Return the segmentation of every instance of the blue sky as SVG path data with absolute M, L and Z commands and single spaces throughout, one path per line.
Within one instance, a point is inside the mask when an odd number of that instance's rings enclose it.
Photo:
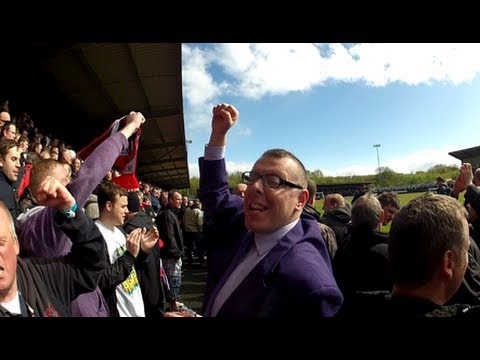
M 226 158 L 228 171 L 247 171 L 264 151 L 271 148 L 285 148 L 301 159 L 308 170 L 320 169 L 325 175 L 359 175 L 374 174 L 377 167 L 377 154 L 373 144 L 379 144 L 380 165 L 404 173 L 425 170 L 436 164 L 461 164 L 447 152 L 479 145 L 480 109 L 480 44 L 243 44 L 182 44 L 182 66 L 184 109 L 186 138 L 192 141 L 188 149 L 190 176 L 198 176 L 197 160 L 209 138 L 212 106 L 223 102 L 233 104 L 240 112 L 239 121 L 229 133 Z

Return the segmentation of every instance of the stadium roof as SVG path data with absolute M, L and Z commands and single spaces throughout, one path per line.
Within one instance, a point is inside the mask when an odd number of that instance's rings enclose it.
M 153 183 L 168 189 L 189 187 L 189 176 L 183 112 L 181 66 L 181 43 L 46 43 L 35 43 L 7 44 L 3 51 L 0 69 L 2 85 L 0 97 L 10 100 L 10 108 L 12 115 L 27 111 L 42 129 L 62 138 L 79 150 L 108 129 L 112 122 L 132 110 L 142 112 L 147 120 L 140 140 L 137 177 L 142 180 Z
M 462 161 L 463 162 L 468 162 L 472 164 L 473 166 L 477 166 L 480 165 L 480 146 L 476 146 L 478 147 L 475 147 L 449 152 L 449 156 L 450 155 Z

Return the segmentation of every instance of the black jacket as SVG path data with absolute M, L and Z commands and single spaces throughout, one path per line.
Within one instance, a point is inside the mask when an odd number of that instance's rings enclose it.
M 180 259 L 184 252 L 183 237 L 177 211 L 169 206 L 166 210 L 161 210 L 155 220 L 155 224 L 164 243 L 164 246 L 160 255 L 162 259 Z
M 344 318 L 383 319 L 395 318 L 400 319 L 434 317 L 476 318 L 480 318 L 480 306 L 470 306 L 465 304 L 445 305 L 438 305 L 424 299 L 402 296 L 392 296 L 388 291 L 378 291 L 374 292 L 359 292 L 353 297 L 346 301 L 337 316 Z
M 165 295 L 165 291 L 160 274 L 161 269 L 160 264 L 160 254 L 159 241 L 148 254 L 146 261 L 139 263 L 135 262 L 135 268 L 138 275 L 144 303 L 146 317 L 151 317 L 160 318 L 164 316 L 166 302 Z M 143 211 L 141 211 L 124 223 L 123 228 L 128 234 L 135 229 L 144 227 L 149 231 L 154 225 L 152 219 Z
M 116 287 L 127 279 L 132 271 L 133 267 L 137 264 L 140 264 L 146 261 L 148 254 L 146 253 L 140 248 L 137 258 L 134 257 L 128 250 L 123 253 L 123 255 L 119 256 L 113 264 L 110 263 L 107 245 L 104 239 L 103 246 L 103 256 L 105 257 L 106 265 L 103 272 L 100 277 L 98 285 L 101 290 L 105 300 L 109 309 L 110 317 L 118 317 L 120 316 L 117 305 Z M 117 228 L 123 232 L 126 236 L 125 230 L 121 227 Z
M 339 247 L 333 260 L 333 271 L 336 282 L 346 299 L 357 291 L 366 291 L 391 290 L 393 285 L 391 280 L 388 256 L 388 234 L 386 234 L 366 228 L 362 227 L 352 230 L 351 236 L 345 239 L 344 243 Z
M 17 200 L 16 191 L 16 186 L 5 174 L 1 169 L 0 171 L 0 200 L 3 201 L 10 212 L 14 221 L 15 227 L 16 228 L 17 221 L 17 217 L 19 214 L 19 208 Z
M 475 242 L 470 238 L 470 245 L 468 251 L 468 265 L 462 283 L 457 291 L 450 301 L 446 304 L 457 304 L 480 305 L 480 250 Z
M 85 216 L 84 212 L 79 207 L 76 212 L 76 217 L 72 219 L 67 219 L 61 214 L 57 214 L 55 220 L 57 224 L 73 242 L 71 253 L 65 256 L 53 258 L 17 258 L 17 284 L 21 300 L 22 316 L 47 317 L 70 316 L 70 302 L 82 293 L 93 291 L 97 287 L 98 280 L 106 265 L 105 257 L 103 255 L 104 242 L 103 237 L 91 219 Z M 9 311 L 0 306 L 0 317 L 13 316 Z
M 325 212 L 320 221 L 324 224 L 330 227 L 334 231 L 336 238 L 338 247 L 341 247 L 344 240 L 346 236 L 348 236 L 351 230 L 351 216 L 350 211 L 345 208 L 336 208 L 336 209 Z

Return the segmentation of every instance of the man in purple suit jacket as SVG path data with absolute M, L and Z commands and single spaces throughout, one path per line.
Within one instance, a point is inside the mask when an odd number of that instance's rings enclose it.
M 230 194 L 224 158 L 227 133 L 237 120 L 239 112 L 232 106 L 225 103 L 213 107 L 212 133 L 205 151 L 205 157 L 200 159 L 200 181 L 199 198 L 204 206 L 205 216 L 213 226 L 214 238 L 209 239 L 209 270 L 204 310 L 204 316 L 228 317 L 260 317 L 297 316 L 299 312 L 313 317 L 334 316 L 344 300 L 333 277 L 329 256 L 323 239 L 315 219 L 307 214 L 302 215 L 302 210 L 308 200 L 307 175 L 303 164 L 290 152 L 276 148 L 265 152 L 255 164 L 252 170 L 243 174 L 243 182 L 248 185 L 244 198 Z

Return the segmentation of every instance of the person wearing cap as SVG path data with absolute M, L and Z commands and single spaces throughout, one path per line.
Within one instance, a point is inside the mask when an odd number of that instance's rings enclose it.
M 88 199 L 84 206 L 85 214 L 90 218 L 93 220 L 97 220 L 99 218 L 99 214 L 98 199 L 97 195 L 91 194 Z
M 164 280 L 161 275 L 162 273 L 162 266 L 160 256 L 161 240 L 157 245 L 152 248 L 148 255 L 146 261 L 140 264 L 135 264 L 135 268 L 137 272 L 141 289 L 144 305 L 146 317 L 160 318 L 164 316 L 166 304 L 165 287 Z M 127 213 L 125 222 L 122 227 L 128 235 L 134 230 L 140 228 L 145 228 L 150 231 L 154 226 L 153 220 L 143 210 L 140 205 L 140 196 L 144 196 L 141 191 L 132 191 L 127 194 L 129 212 Z

